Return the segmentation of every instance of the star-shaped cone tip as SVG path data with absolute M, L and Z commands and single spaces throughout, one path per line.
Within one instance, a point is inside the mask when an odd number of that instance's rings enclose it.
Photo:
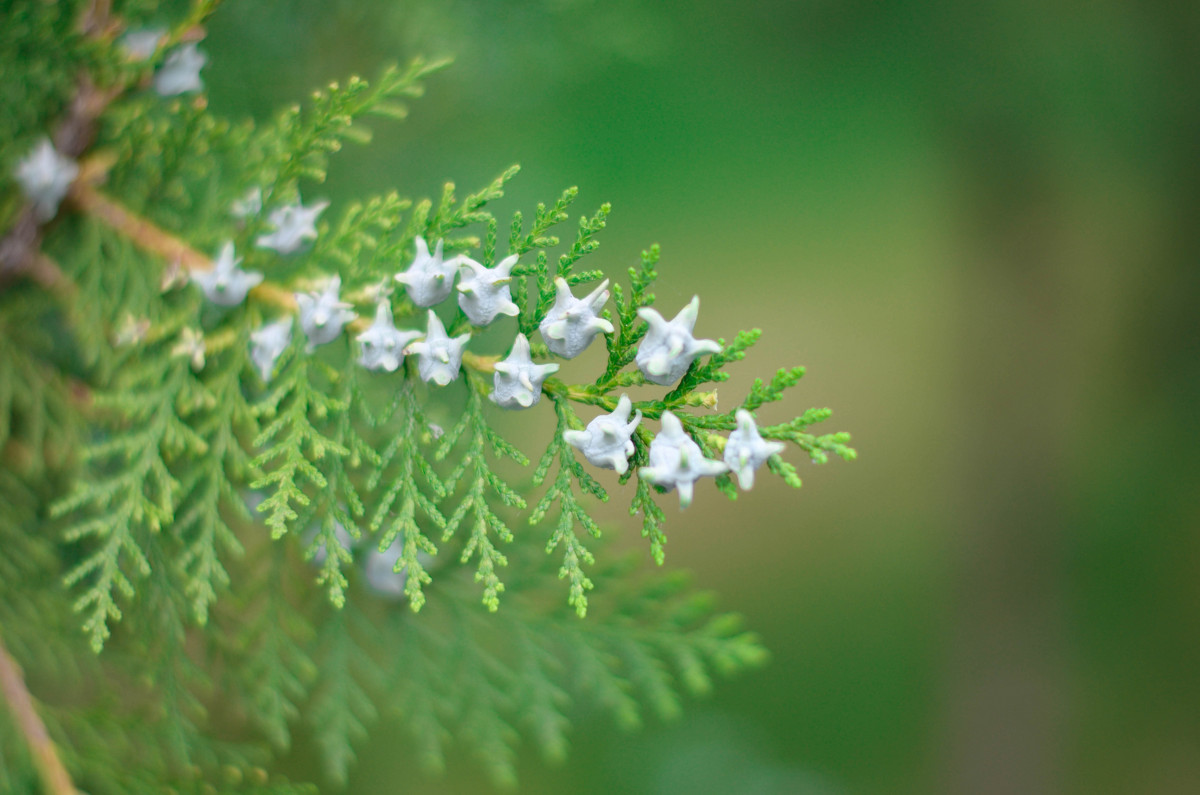
M 756 426 L 752 414 L 743 408 L 736 413 L 737 427 L 730 435 L 725 446 L 724 460 L 729 469 L 737 476 L 740 487 L 745 491 L 753 487 L 755 471 L 772 456 L 783 452 L 785 445 L 777 441 L 763 439 Z
M 241 270 L 238 266 L 241 261 L 241 257 L 235 257 L 234 244 L 228 241 L 223 244 L 211 271 L 193 273 L 192 280 L 201 290 L 208 300 L 220 306 L 236 306 L 244 301 L 249 291 L 263 281 L 263 274 L 259 272 Z
M 186 327 L 181 331 L 179 340 L 171 351 L 171 355 L 189 359 L 192 369 L 197 372 L 203 369 L 205 363 L 206 345 L 203 333 L 197 329 Z
M 712 477 L 725 473 L 728 467 L 723 463 L 705 458 L 698 444 L 685 432 L 679 419 L 668 410 L 662 413 L 662 429 L 652 442 L 649 451 L 649 465 L 640 469 L 639 476 L 663 488 L 679 490 L 681 508 L 687 508 L 692 502 L 694 490 L 693 483 L 701 477 Z
M 451 338 L 447 335 L 444 325 L 431 309 L 428 313 L 427 332 L 423 341 L 415 342 L 408 347 L 409 352 L 418 354 L 418 372 L 422 380 L 444 386 L 448 384 L 459 376 L 463 351 L 471 335 L 466 334 Z
M 565 358 L 574 358 L 583 352 L 599 333 L 612 333 L 614 329 L 612 323 L 598 314 L 609 297 L 607 278 L 584 299 L 575 299 L 566 280 L 560 277 L 555 280 L 556 288 L 556 301 L 540 324 L 539 329 L 549 349 L 554 353 Z
M 511 350 L 508 359 L 517 364 L 527 364 L 532 363 L 531 348 L 527 337 L 522 333 L 518 333 L 515 339 Z M 557 364 L 554 368 L 557 369 Z
M 500 279 L 510 279 L 512 270 L 516 265 L 519 259 L 519 255 L 515 254 L 511 254 L 499 262 L 492 270 L 497 274 Z
M 488 397 L 495 403 L 503 408 L 514 409 L 527 408 L 537 403 L 541 397 L 542 384 L 547 377 L 559 369 L 559 365 L 553 363 L 541 365 L 533 363 L 530 353 L 530 345 L 524 334 L 518 334 L 508 357 L 494 366 L 494 388 Z
M 415 237 L 416 260 L 430 259 L 430 252 L 426 240 L 421 236 Z M 443 240 L 439 239 L 437 243 L 437 255 L 440 260 L 443 249 Z
M 352 304 L 340 301 L 339 295 L 341 283 L 340 276 L 334 275 L 320 293 L 295 293 L 299 312 L 300 324 L 308 340 L 308 351 L 314 350 L 315 346 L 325 344 L 337 338 L 346 324 L 356 319 L 356 315 L 352 310 Z
M 683 428 L 681 421 L 671 411 L 664 411 L 661 417 L 661 428 L 659 436 L 674 442 L 681 442 L 686 440 L 690 440 Z
M 516 316 L 520 310 L 512 300 L 510 291 L 511 271 L 518 259 L 518 255 L 511 255 L 490 269 L 463 254 L 455 259 L 460 266 L 458 303 L 474 326 L 487 326 L 499 315 Z
M 269 382 L 278 359 L 290 344 L 293 321 L 292 316 L 286 316 L 275 322 L 262 326 L 251 333 L 251 360 L 258 369 L 260 376 L 264 382 Z
M 400 330 L 395 327 L 390 303 L 383 299 L 378 305 L 373 325 L 356 338 L 361 346 L 361 354 L 358 363 L 367 369 L 393 372 L 398 369 L 404 358 L 406 346 L 423 335 L 418 330 Z
M 617 405 L 611 414 L 611 418 L 618 422 L 625 423 L 624 431 L 626 436 L 630 436 L 640 421 L 642 416 L 640 411 L 637 411 L 632 421 L 629 419 L 632 408 L 632 403 L 628 395 L 622 394 L 619 399 Z
M 190 92 L 203 91 L 203 82 L 199 73 L 207 62 L 207 56 L 193 43 L 187 43 L 170 52 L 166 57 L 154 77 L 154 89 L 160 96 L 168 97 Z
M 27 199 L 33 204 L 36 217 L 40 221 L 47 221 L 56 214 L 59 206 L 79 172 L 79 166 L 75 161 L 60 154 L 48 137 L 43 137 L 29 154 L 17 163 L 14 175 Z
M 390 303 L 385 300 L 381 300 L 378 305 L 373 323 L 373 327 L 381 327 L 394 328 L 393 312 Z
M 315 225 L 319 216 L 329 205 L 329 201 L 320 201 L 306 208 L 299 200 L 295 204 L 278 207 L 270 212 L 267 221 L 275 229 L 268 234 L 257 237 L 256 247 L 272 249 L 281 254 L 289 254 L 300 249 L 306 241 L 316 240 L 318 233 Z
M 680 310 L 670 323 L 680 327 L 690 333 L 694 330 L 695 325 L 698 315 L 699 303 L 699 299 L 698 295 L 694 295 L 691 301 Z
M 252 187 L 240 198 L 233 201 L 230 207 L 230 213 L 233 217 L 241 219 L 248 218 L 256 215 L 262 210 L 262 191 L 261 187 Z
M 722 347 L 714 341 L 705 339 L 697 340 L 692 335 L 699 307 L 699 299 L 696 295 L 669 323 L 654 309 L 648 307 L 638 308 L 638 315 L 647 322 L 649 327 L 636 355 L 636 363 L 648 382 L 663 385 L 672 385 L 682 377 L 695 359 L 704 354 L 718 353 Z
M 166 28 L 141 28 L 128 31 L 118 39 L 118 45 L 129 61 L 144 61 L 154 54 L 167 33 Z
M 395 280 L 405 285 L 407 294 L 414 304 L 420 307 L 431 307 L 445 300 L 453 289 L 454 277 L 459 269 L 456 261 L 444 261 L 443 256 L 444 241 L 440 238 L 436 244 L 434 254 L 430 254 L 428 244 L 423 237 L 417 236 L 415 240 L 415 256 L 407 270 L 394 276 Z
M 628 470 L 628 457 L 633 454 L 635 447 L 632 436 L 643 416 L 639 410 L 630 421 L 632 404 L 627 395 L 622 394 L 613 412 L 593 418 L 585 430 L 568 430 L 563 433 L 563 440 L 580 450 L 588 461 L 596 467 L 615 469 L 621 476 Z

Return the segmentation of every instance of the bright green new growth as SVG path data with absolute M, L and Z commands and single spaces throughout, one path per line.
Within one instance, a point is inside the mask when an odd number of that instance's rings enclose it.
M 310 249 L 285 257 L 254 246 L 271 208 L 316 195 L 330 156 L 347 141 L 366 143 L 363 116 L 401 117 L 439 63 L 388 69 L 373 83 L 351 77 L 261 126 L 219 119 L 191 95 L 167 100 L 139 87 L 172 46 L 188 38 L 217 4 L 198 2 L 149 61 L 130 62 L 114 41 L 122 27 L 151 17 L 150 3 L 124 4 L 125 18 L 94 18 L 92 4 L 18 0 L 12 15 L 28 24 L 0 26 L 0 65 L 17 70 L 0 89 L 0 237 L 20 235 L 23 202 L 10 175 L 37 139 L 71 120 L 81 72 L 104 94 L 95 112 L 96 139 L 76 153 L 84 171 L 53 223 L 26 240 L 59 274 L 47 283 L 21 256 L 0 263 L 0 452 L 0 637 L 48 694 L 91 688 L 40 710 L 78 787 L 93 793 L 193 789 L 207 781 L 223 792 L 307 792 L 263 769 L 299 729 L 312 734 L 330 780 L 345 783 L 355 750 L 380 719 L 404 723 L 425 766 L 440 770 L 451 738 L 466 743 L 498 784 L 513 784 L 516 747 L 524 736 L 551 762 L 566 756 L 570 704 L 591 703 L 632 729 L 647 711 L 667 719 L 679 713 L 681 693 L 705 694 L 715 673 L 728 676 L 766 660 L 758 641 L 673 574 L 643 577 L 626 561 L 605 560 L 594 501 L 627 500 L 659 566 L 667 539 L 659 489 L 640 479 L 656 421 L 669 409 L 708 458 L 718 459 L 737 412 L 780 400 L 805 372 L 795 367 L 755 381 L 743 403 L 718 413 L 712 388 L 759 338 L 759 330 L 742 331 L 718 353 L 698 359 L 675 387 L 649 387 L 632 362 L 647 329 L 636 310 L 653 304 L 660 254 L 654 245 L 613 285 L 605 369 L 594 378 L 570 363 L 546 380 L 535 412 L 554 411 L 556 427 L 536 462 L 503 437 L 507 415 L 487 402 L 493 362 L 507 351 L 468 352 L 460 378 L 443 389 L 421 383 L 411 356 L 395 374 L 362 369 L 351 332 L 309 353 L 298 329 L 266 384 L 248 358 L 251 331 L 295 309 L 291 296 L 339 273 L 343 297 L 366 323 L 382 297 L 401 328 L 424 328 L 424 314 L 391 279 L 411 261 L 415 237 L 445 241 L 445 256 L 466 252 L 486 266 L 519 253 L 510 292 L 521 313 L 501 327 L 529 336 L 535 361 L 551 358 L 536 329 L 555 302 L 555 278 L 590 286 L 617 270 L 596 253 L 611 208 L 606 204 L 565 233 L 576 188 L 504 225 L 493 209 L 517 167 L 462 200 L 450 184 L 435 202 L 388 194 L 326 211 Z M 564 437 L 633 388 L 643 417 L 621 487 L 610 495 Z M 216 308 L 185 280 L 227 241 L 265 281 L 240 307 Z M 792 443 L 815 462 L 854 457 L 847 434 L 811 435 L 830 410 L 810 409 L 792 421 L 760 428 L 763 437 Z M 35 786 L 30 760 L 0 698 L 0 791 L 26 791 Z M 396 544 L 405 605 L 376 593 L 360 565 L 369 552 Z M 450 334 L 477 333 L 451 299 L 437 308 Z M 262 191 L 263 210 L 239 222 L 230 205 L 255 187 Z M 799 488 L 794 465 L 774 455 L 767 468 Z M 716 487 L 736 498 L 734 480 L 722 474 Z M 63 26 L 68 6 L 83 26 Z M 199 361 L 187 345 L 203 336 Z

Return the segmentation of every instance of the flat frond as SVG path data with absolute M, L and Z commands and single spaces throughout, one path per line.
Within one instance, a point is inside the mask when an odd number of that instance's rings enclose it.
M 461 438 L 468 437 L 459 462 L 444 479 L 447 495 L 453 495 L 461 483 L 466 488 L 457 506 L 447 519 L 441 540 L 450 541 L 469 515 L 473 518 L 461 556 L 461 562 L 465 563 L 475 556 L 479 559 L 475 579 L 483 585 L 483 602 L 492 612 L 499 608 L 499 595 L 505 588 L 496 570 L 507 565 L 507 559 L 492 540 L 493 536 L 502 542 L 511 543 L 514 536 L 504 519 L 490 505 L 493 497 L 510 508 L 525 509 L 525 500 L 488 466 L 488 456 L 505 456 L 523 465 L 529 463 L 523 454 L 493 430 L 484 415 L 481 396 L 485 386 L 471 378 L 468 401 L 460 420 L 453 429 L 447 432 L 437 453 L 438 460 L 444 458 Z
M 251 484 L 251 488 L 267 491 L 267 496 L 256 510 L 266 515 L 266 523 L 276 540 L 294 528 L 299 515 L 296 508 L 310 505 L 312 499 L 308 491 L 322 492 L 331 488 L 331 477 L 326 474 L 350 457 L 351 451 L 330 427 L 331 421 L 347 417 L 349 402 L 327 395 L 332 386 L 328 372 L 313 365 L 307 357 L 296 355 L 280 375 L 278 384 L 260 405 L 260 415 L 270 420 L 252 443 L 259 451 L 252 465 L 263 470 L 263 475 Z
M 554 461 L 558 461 L 558 471 L 546 493 L 533 509 L 529 520 L 532 525 L 541 522 L 556 501 L 559 507 L 558 522 L 546 546 L 548 555 L 562 545 L 563 563 L 558 576 L 569 581 L 568 604 L 574 607 L 581 618 L 587 613 L 587 591 L 595 587 L 583 570 L 583 565 L 593 565 L 596 559 L 573 530 L 577 521 L 591 536 L 599 538 L 602 532 L 585 506 L 581 504 L 572 487 L 572 481 L 581 494 L 588 493 L 602 501 L 608 501 L 608 494 L 576 458 L 573 448 L 565 441 L 564 432 L 583 426 L 565 399 L 554 395 L 553 400 L 557 417 L 557 422 L 553 440 L 535 470 L 534 481 L 537 485 L 545 480 Z
M 379 535 L 377 546 L 381 553 L 397 543 L 401 544 L 401 553 L 394 570 L 405 577 L 404 593 L 412 610 L 417 613 L 425 603 L 424 587 L 433 581 L 423 556 L 436 556 L 439 550 L 418 519 L 421 514 L 440 530 L 444 530 L 448 524 L 434 501 L 446 497 L 446 490 L 420 446 L 421 433 L 429 424 L 417 405 L 411 388 L 405 387 L 396 395 L 393 403 L 397 421 L 389 427 L 392 436 L 366 486 L 376 500 L 369 529 Z M 430 495 L 420 487 L 421 480 L 425 483 Z M 387 488 L 379 489 L 385 480 L 389 482 Z
M 68 586 L 85 585 L 75 607 L 84 617 L 84 628 L 94 649 L 99 652 L 110 633 L 109 623 L 121 619 L 118 596 L 129 600 L 135 592 L 134 582 L 151 572 L 144 547 L 164 527 L 173 523 L 182 488 L 169 462 L 186 451 L 196 453 L 206 451 L 207 445 L 178 415 L 174 402 L 186 376 L 182 361 L 169 359 L 161 350 L 157 360 L 147 351 L 146 358 L 155 362 L 158 372 L 144 366 L 132 367 L 118 388 L 98 398 L 97 403 L 113 409 L 114 419 L 105 436 L 85 447 L 82 454 L 89 464 L 86 476 L 78 481 L 73 492 L 53 506 L 54 515 L 71 517 L 63 533 L 68 541 L 88 544 L 83 559 L 63 578 Z

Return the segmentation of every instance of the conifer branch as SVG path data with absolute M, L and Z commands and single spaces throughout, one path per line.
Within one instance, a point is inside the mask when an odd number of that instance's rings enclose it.
M 9 706 L 11 714 L 26 742 L 43 785 L 48 795 L 76 795 L 76 790 L 69 775 L 60 758 L 56 748 L 34 706 L 32 697 L 25 685 L 24 678 L 18 665 L 0 639 L 0 690 Z
M 202 24 L 219 0 L 192 0 L 170 27 L 127 30 L 108 0 L 12 0 L 31 26 L 0 26 L 0 51 L 30 54 L 0 90 L 0 163 L 20 163 L 0 245 L 0 278 L 29 277 L 60 292 L 55 299 L 3 296 L 0 334 L 14 355 L 0 358 L 0 459 L 40 457 L 39 468 L 0 476 L 0 620 L 15 629 L 7 641 L 27 667 L 86 666 L 91 680 L 121 682 L 121 692 L 95 709 L 38 705 L 66 763 L 90 789 L 110 781 L 125 791 L 299 792 L 267 778 L 265 749 L 223 740 L 227 720 L 284 752 L 295 732 L 308 732 L 330 778 L 342 782 L 376 719 L 401 720 L 427 766 L 440 767 L 450 737 L 464 739 L 497 783 L 513 784 L 522 733 L 554 761 L 565 755 L 573 702 L 601 707 L 623 727 L 678 714 L 685 694 L 707 692 L 711 676 L 753 668 L 766 656 L 756 639 L 673 576 L 655 572 L 640 585 L 630 566 L 600 556 L 604 539 L 590 498 L 607 499 L 593 469 L 615 469 L 656 563 L 664 559 L 662 494 L 676 489 L 685 508 L 697 477 L 717 475 L 717 487 L 734 497 L 730 469 L 748 489 L 758 469 L 799 486 L 796 468 L 778 455 L 786 441 L 816 462 L 854 455 L 845 434 L 812 435 L 826 408 L 759 429 L 752 414 L 800 380 L 799 367 L 756 382 L 741 405 L 719 413 L 714 387 L 757 338 L 756 330 L 719 342 L 694 338 L 698 297 L 669 320 L 653 307 L 659 251 L 651 246 L 619 285 L 591 264 L 610 211 L 606 203 L 562 234 L 579 193 L 573 186 L 505 226 L 492 212 L 516 166 L 461 200 L 450 182 L 434 200 L 407 199 L 397 189 L 346 204 L 334 220 L 311 192 L 342 145 L 369 137 L 359 122 L 372 114 L 400 118 L 438 62 L 386 68 L 378 79 L 335 82 L 265 124 L 228 122 L 210 110 L 202 90 Z M 529 484 L 526 454 L 502 437 L 501 412 L 540 404 L 559 420 Z M 600 336 L 608 350 L 601 372 L 572 374 L 570 363 Z M 9 508 L 11 483 L 32 473 L 40 479 L 21 513 Z M 487 345 L 516 325 L 508 356 L 461 349 Z M 74 377 L 96 389 L 86 407 L 70 399 Z M 230 708 L 211 722 L 205 711 L 214 687 Z M 44 542 L 42 556 L 15 554 L 14 538 Z M 150 697 L 171 714 L 151 723 L 139 711 Z M 152 15 L 137 3 L 116 5 L 138 23 Z M 75 450 L 73 472 L 50 454 L 55 447 Z M 4 699 L 12 659 L 0 648 Z M 566 579 L 566 606 L 545 598 Z M 26 754 L 19 753 L 22 779 L 36 786 Z M 28 651 L 39 632 L 55 653 Z M 37 532 L 46 520 L 64 519 L 54 535 Z M 75 488 L 54 498 L 60 476 Z M 335 609 L 314 597 L 314 579 Z M 427 317 L 426 332 L 402 327 Z M 46 689 L 66 680 L 46 671 Z
M 446 494 L 453 495 L 461 482 L 466 484 L 465 494 L 455 510 L 447 518 L 442 540 L 449 541 L 470 514 L 475 518 L 459 560 L 465 564 L 474 556 L 480 558 L 475 578 L 484 585 L 483 603 L 493 612 L 499 608 L 499 594 L 506 589 L 495 569 L 508 566 L 507 558 L 492 541 L 492 534 L 507 545 L 513 542 L 514 534 L 492 507 L 489 498 L 493 495 L 508 508 L 525 509 L 525 500 L 492 470 L 487 461 L 484 451 L 490 451 L 495 458 L 508 457 L 523 466 L 528 464 L 527 458 L 491 428 L 483 415 L 481 395 L 485 387 L 468 376 L 469 395 L 467 405 L 458 424 L 446 434 L 435 456 L 436 460 L 443 460 L 464 435 L 470 437 L 459 464 L 448 474 L 444 482 Z
M 445 529 L 446 521 L 433 500 L 419 488 L 415 474 L 419 472 L 435 499 L 444 499 L 446 495 L 444 486 L 417 444 L 419 428 L 428 424 L 417 404 L 411 389 L 404 389 L 395 397 L 392 410 L 401 412 L 401 420 L 391 443 L 384 449 L 367 484 L 367 492 L 375 492 L 386 473 L 395 464 L 396 475 L 388 478 L 392 483 L 378 498 L 370 525 L 371 532 L 379 532 L 378 550 L 382 553 L 396 543 L 401 544 L 401 554 L 392 571 L 405 575 L 404 592 L 413 611 L 418 612 L 426 602 L 423 587 L 433 581 L 421 559 L 422 554 L 433 556 L 439 551 L 416 518 L 418 508 L 440 531 Z

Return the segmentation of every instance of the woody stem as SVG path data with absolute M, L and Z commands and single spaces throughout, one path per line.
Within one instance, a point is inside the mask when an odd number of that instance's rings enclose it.
M 138 215 L 96 189 L 90 180 L 81 178 L 72 185 L 69 196 L 77 208 L 93 217 L 128 239 L 143 250 L 159 255 L 167 261 L 177 263 L 191 273 L 210 271 L 213 266 L 211 259 L 197 251 L 185 242 Z M 250 293 L 256 300 L 294 312 L 296 304 L 293 294 L 282 286 L 264 282 L 254 288 Z
M 26 686 L 19 666 L 0 641 L 0 690 L 18 728 L 25 739 L 38 774 L 46 793 L 50 795 L 76 795 L 76 790 L 40 717 L 35 710 L 33 700 Z

